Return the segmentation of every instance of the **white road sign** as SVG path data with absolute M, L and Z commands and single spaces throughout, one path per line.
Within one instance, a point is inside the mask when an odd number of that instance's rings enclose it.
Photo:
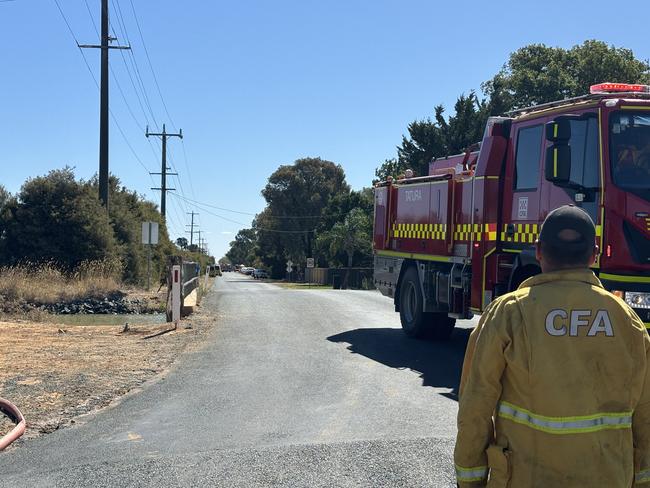
M 142 222 L 142 243 L 144 244 L 153 245 L 158 244 L 159 238 L 159 224 L 156 222 Z
M 315 262 L 314 258 L 307 258 L 307 262 L 306 264 L 307 268 L 314 268 L 315 266 Z

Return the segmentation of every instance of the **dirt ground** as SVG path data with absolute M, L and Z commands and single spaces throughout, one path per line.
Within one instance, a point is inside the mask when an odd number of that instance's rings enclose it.
M 55 430 L 75 422 L 75 417 L 101 408 L 169 368 L 185 349 L 200 344 L 214 320 L 206 310 L 200 310 L 183 321 L 177 330 L 150 338 L 144 337 L 172 328 L 172 324 L 156 325 L 130 325 L 128 331 L 122 332 L 123 326 L 68 326 L 17 320 L 9 322 L 0 321 L 0 396 L 12 402 L 21 410 L 27 421 L 27 432 L 15 445 L 19 445 L 26 440 Z M 14 425 L 0 413 L 0 436 L 9 431 Z

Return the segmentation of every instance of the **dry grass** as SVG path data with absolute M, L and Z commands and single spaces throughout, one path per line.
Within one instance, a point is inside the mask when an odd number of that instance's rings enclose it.
M 106 296 L 120 290 L 121 264 L 117 260 L 84 261 L 74 272 L 65 272 L 52 263 L 34 264 L 22 264 L 18 266 L 4 267 L 0 268 L 0 293 L 5 300 L 44 304 Z
M 203 322 L 195 319 L 192 330 L 182 327 L 170 333 L 148 340 L 143 340 L 144 336 L 169 328 L 169 324 L 150 326 L 132 325 L 128 332 L 120 333 L 122 326 L 66 326 L 26 322 L 14 323 L 0 322 L 0 393 L 20 409 L 27 420 L 27 438 L 53 431 L 72 422 L 75 417 L 102 407 L 169 367 L 190 342 L 204 335 Z M 0 413 L 0 437 L 13 425 Z

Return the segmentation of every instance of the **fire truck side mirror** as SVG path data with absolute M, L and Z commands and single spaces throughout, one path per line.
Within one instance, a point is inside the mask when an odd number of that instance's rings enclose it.
M 546 139 L 551 142 L 557 143 L 558 142 L 562 142 L 566 143 L 571 137 L 571 126 L 570 121 L 572 117 L 558 117 L 557 119 L 547 123 L 545 127 L 546 135 Z
M 545 179 L 559 186 L 567 185 L 570 181 L 571 167 L 571 149 L 569 145 L 565 143 L 561 143 L 557 144 L 554 144 L 547 148 L 546 152 L 545 171 Z

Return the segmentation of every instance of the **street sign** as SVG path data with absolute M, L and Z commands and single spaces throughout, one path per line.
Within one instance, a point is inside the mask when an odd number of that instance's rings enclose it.
M 158 244 L 159 238 L 159 224 L 156 222 L 142 222 L 142 243 L 148 245 L 154 245 Z
M 307 258 L 307 268 L 314 268 L 315 266 L 315 262 L 314 258 Z
M 291 266 L 287 266 L 286 268 L 286 272 L 289 273 L 293 272 L 292 271 L 292 267 Z
M 142 222 L 142 243 L 147 246 L 147 291 L 150 287 L 151 265 L 151 245 L 157 245 L 159 240 L 159 224 L 156 222 Z

